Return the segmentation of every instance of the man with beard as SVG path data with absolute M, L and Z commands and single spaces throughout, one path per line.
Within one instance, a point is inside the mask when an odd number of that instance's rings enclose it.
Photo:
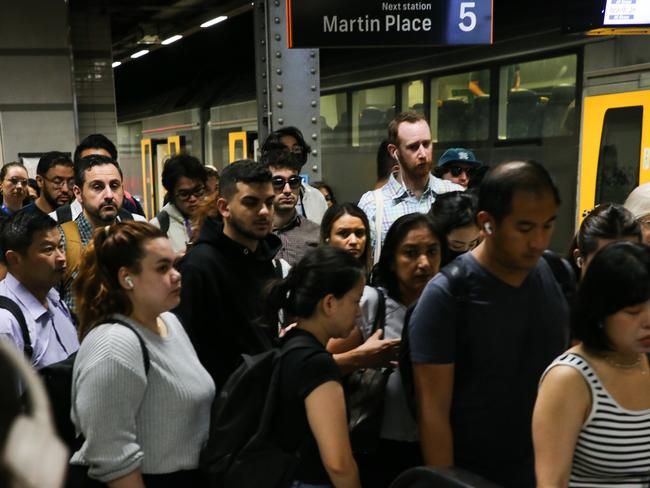
M 269 170 L 259 162 L 242 160 L 229 165 L 223 170 L 220 181 L 221 193 L 216 205 L 220 218 L 208 217 L 202 225 L 199 238 L 177 265 L 182 277 L 181 304 L 174 310 L 190 336 L 199 358 L 218 386 L 222 386 L 241 361 L 241 353 L 256 354 L 271 348 L 278 329 L 263 327 L 257 320 L 262 314 L 264 285 L 279 274 L 273 260 L 281 245 L 280 239 L 272 233 L 274 192 L 271 182 L 272 176 Z
M 34 202 L 35 207 L 47 214 L 51 213 L 59 207 L 70 203 L 73 198 L 74 174 L 73 163 L 69 156 L 64 153 L 56 151 L 51 151 L 42 155 L 38 163 L 36 173 L 36 181 L 40 189 L 40 195 Z
M 121 218 L 126 220 L 126 216 L 119 213 L 123 203 L 124 195 L 122 171 L 117 162 L 110 157 L 99 155 L 91 155 L 80 159 L 75 168 L 75 180 L 74 193 L 82 208 L 82 212 L 73 220 L 61 224 L 59 228 L 66 254 L 67 262 L 67 272 L 61 289 L 63 298 L 70 310 L 74 311 L 75 306 L 74 297 L 71 291 L 71 286 L 77 274 L 82 252 L 90 240 L 96 227 L 110 225 Z M 130 219 L 145 220 L 141 216 L 134 214 Z
M 388 230 L 394 221 L 404 215 L 416 212 L 424 213 L 428 212 L 437 195 L 450 191 L 461 191 L 465 189 L 461 186 L 435 177 L 431 174 L 433 150 L 433 145 L 430 128 L 423 115 L 413 112 L 402 112 L 390 122 L 388 129 L 388 150 L 399 167 L 398 171 L 390 175 L 388 183 L 376 190 L 367 192 L 360 199 L 359 206 L 366 214 L 371 224 L 371 240 L 373 245 L 375 263 L 379 258 L 380 250 Z
M 8 273 L 0 283 L 0 296 L 8 298 L 22 313 L 27 334 L 24 334 L 18 319 L 20 314 L 4 309 L 0 309 L 0 340 L 8 340 L 27 356 L 33 366 L 38 369 L 63 360 L 76 351 L 79 346 L 76 330 L 69 310 L 61 300 L 54 286 L 60 282 L 66 267 L 65 253 L 61 244 L 61 239 L 54 220 L 42 212 L 18 212 L 4 225 L 3 232 L 4 261 L 7 263 Z

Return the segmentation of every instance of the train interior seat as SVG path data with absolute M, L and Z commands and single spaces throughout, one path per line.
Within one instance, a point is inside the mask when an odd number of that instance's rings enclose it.
M 433 468 L 421 466 L 409 469 L 397 477 L 388 488 L 499 488 L 499 486 L 473 473 L 457 468 Z
M 362 110 L 359 117 L 359 141 L 361 145 L 377 145 L 386 130 L 387 124 L 387 112 L 375 107 L 369 106 Z
M 507 110 L 507 134 L 508 138 L 527 138 L 540 136 L 540 123 L 541 107 L 539 103 L 537 94 L 534 91 L 526 89 L 512 89 L 508 95 Z
M 415 104 L 409 108 L 409 110 L 423 115 L 425 114 L 424 104 L 422 103 L 417 103 Z
M 575 100 L 575 85 L 571 84 L 562 84 L 553 87 L 547 104 L 544 109 L 543 122 L 543 136 L 546 137 L 563 135 L 567 134 L 566 122 L 572 102 Z
M 466 119 L 468 107 L 466 102 L 461 99 L 448 99 L 443 101 L 438 110 L 438 141 L 459 141 L 465 139 L 465 131 Z
M 468 113 L 467 134 L 467 140 L 484 140 L 488 138 L 489 133 L 490 95 L 482 95 L 475 97 Z

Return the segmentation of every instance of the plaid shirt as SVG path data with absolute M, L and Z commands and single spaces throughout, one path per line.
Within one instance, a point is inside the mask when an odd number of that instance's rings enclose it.
M 81 240 L 83 248 L 86 247 L 92 238 L 94 230 L 82 211 L 75 220 L 75 222 L 79 230 Z M 76 306 L 74 295 L 71 288 L 72 282 L 76 277 L 76 272 L 67 283 L 63 283 L 60 292 L 63 300 L 66 304 L 71 312 L 75 312 Z M 64 248 L 66 248 L 66 243 L 65 236 L 60 225 L 58 228 L 61 238 L 61 242 Z
M 320 236 L 320 226 L 308 219 L 296 215 L 294 219 L 282 228 L 273 229 L 273 233 L 277 235 L 282 242 L 282 249 L 277 253 L 276 258 L 281 258 L 288 262 L 290 266 L 295 266 L 300 259 L 306 254 L 308 250 L 316 248 L 319 244 Z
M 395 174 L 391 174 L 388 182 L 380 190 L 383 197 L 383 214 L 381 234 L 381 243 L 383 244 L 388 230 L 395 220 L 402 216 L 416 212 L 427 213 L 438 195 L 451 191 L 464 191 L 463 187 L 450 181 L 437 178 L 431 175 L 420 198 L 418 198 L 395 178 Z M 376 237 L 375 221 L 376 207 L 374 192 L 370 191 L 361 196 L 358 206 L 366 213 L 370 224 L 371 244 L 373 249 Z

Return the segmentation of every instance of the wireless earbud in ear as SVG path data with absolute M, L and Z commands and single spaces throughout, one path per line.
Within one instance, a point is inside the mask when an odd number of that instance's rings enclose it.
M 584 261 L 582 257 L 581 256 L 577 256 L 575 259 L 576 266 L 579 268 L 582 268 L 584 264 Z
M 132 277 L 127 276 L 124 281 L 128 287 L 128 289 L 130 289 L 134 288 L 134 284 L 131 278 Z
M 487 221 L 484 225 L 484 229 L 485 231 L 488 235 L 492 235 L 493 234 L 493 230 L 490 223 L 488 222 Z

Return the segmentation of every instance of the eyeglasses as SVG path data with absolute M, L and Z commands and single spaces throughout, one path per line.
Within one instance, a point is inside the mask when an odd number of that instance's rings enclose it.
M 449 171 L 453 177 L 459 177 L 462 173 L 466 173 L 467 177 L 471 177 L 475 174 L 476 168 L 468 168 L 457 166 L 450 166 Z
M 70 188 L 74 187 L 75 183 L 75 179 L 74 178 L 70 178 L 66 179 L 60 177 L 56 177 L 51 179 L 44 176 L 42 176 L 43 179 L 49 182 L 56 188 L 60 188 L 64 186 L 64 185 Z
M 205 193 L 205 186 L 201 185 L 190 189 L 184 189 L 176 191 L 176 198 L 185 201 L 189 200 L 193 196 L 197 198 L 203 197 Z
M 26 179 L 18 178 L 15 177 L 4 180 L 9 182 L 14 186 L 19 186 L 27 187 L 28 185 L 28 180 Z
M 281 176 L 277 176 L 273 177 L 271 181 L 273 187 L 275 191 L 282 191 L 287 183 L 292 190 L 296 189 L 301 186 L 302 180 L 299 175 L 293 175 L 286 179 Z

